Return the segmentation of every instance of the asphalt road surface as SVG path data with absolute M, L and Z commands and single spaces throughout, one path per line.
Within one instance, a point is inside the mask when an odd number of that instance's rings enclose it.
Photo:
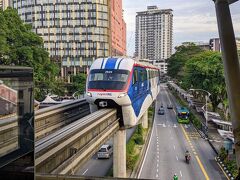
M 78 170 L 76 171 L 75 175 L 90 176 L 101 177 L 106 176 L 106 175 L 111 168 L 112 168 L 113 164 L 113 156 L 110 157 L 112 158 L 106 159 L 98 159 L 97 156 L 97 152 L 87 163 Z M 134 132 L 135 128 L 132 128 L 127 130 L 126 137 L 127 141 L 128 141 Z M 107 142 L 104 144 L 108 144 L 112 145 L 113 143 L 112 138 Z
M 167 104 L 171 103 L 175 106 L 176 102 L 175 98 L 170 94 L 169 94 L 166 86 L 161 85 L 161 90 L 159 95 L 157 99 L 155 117 L 154 123 L 149 145 L 140 171 L 139 178 L 168 180 L 173 179 L 173 175 L 176 174 L 179 179 L 188 180 L 209 180 L 207 179 L 217 180 L 226 179 L 226 178 L 214 159 L 216 155 L 211 147 L 208 142 L 201 138 L 200 136 L 191 124 L 187 125 L 179 124 L 176 119 L 176 113 L 174 109 L 167 109 Z M 190 151 L 191 157 L 190 164 L 185 163 L 185 153 L 186 149 Z M 157 111 L 162 103 L 165 110 L 165 115 L 158 115 Z

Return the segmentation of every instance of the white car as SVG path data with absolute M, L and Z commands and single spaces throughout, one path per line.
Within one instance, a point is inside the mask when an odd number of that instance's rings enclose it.
M 99 159 L 102 158 L 110 158 L 113 152 L 113 149 L 111 145 L 102 145 L 99 151 L 98 151 L 97 155 Z

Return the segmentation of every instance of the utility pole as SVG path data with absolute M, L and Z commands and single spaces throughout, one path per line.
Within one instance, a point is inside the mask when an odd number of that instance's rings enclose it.
M 221 44 L 222 55 L 224 67 L 226 85 L 227 87 L 227 91 L 229 102 L 231 118 L 233 129 L 235 148 L 237 163 L 238 167 L 240 167 L 240 110 L 240 88 L 239 90 L 240 84 L 240 67 L 238 59 L 236 43 L 232 22 L 230 10 L 229 5 L 239 0 L 213 0 L 215 4 L 217 19 L 218 24 L 218 28 Z

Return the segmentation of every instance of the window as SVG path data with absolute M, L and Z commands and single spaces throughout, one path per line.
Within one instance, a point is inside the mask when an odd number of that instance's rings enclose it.
M 138 70 L 136 69 L 134 69 L 133 79 L 132 83 L 133 81 L 133 86 L 138 80 Z
M 23 99 L 24 95 L 23 94 L 23 90 L 19 90 L 18 93 L 19 99 Z

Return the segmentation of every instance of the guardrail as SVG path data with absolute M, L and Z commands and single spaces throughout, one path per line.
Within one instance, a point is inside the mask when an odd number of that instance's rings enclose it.
M 65 103 L 41 109 L 35 112 L 35 139 L 37 140 L 51 133 L 72 122 L 89 114 L 90 113 L 89 106 L 85 99 L 81 99 L 79 100 L 75 100 L 71 102 L 67 102 Z
M 113 135 L 119 128 L 117 116 L 117 111 L 113 109 L 103 109 L 82 118 L 66 126 L 46 137 L 41 139 L 35 143 L 35 165 L 37 173 L 43 173 L 66 174 L 74 174 L 74 171 L 79 168 L 82 164 L 88 160 L 93 154 L 97 152 L 101 145 L 103 143 Z
M 9 118 L 0 120 L 0 140 L 1 138 L 0 147 L 0 157 L 5 155 L 17 149 L 18 149 L 19 145 L 18 138 L 18 121 L 17 116 Z

